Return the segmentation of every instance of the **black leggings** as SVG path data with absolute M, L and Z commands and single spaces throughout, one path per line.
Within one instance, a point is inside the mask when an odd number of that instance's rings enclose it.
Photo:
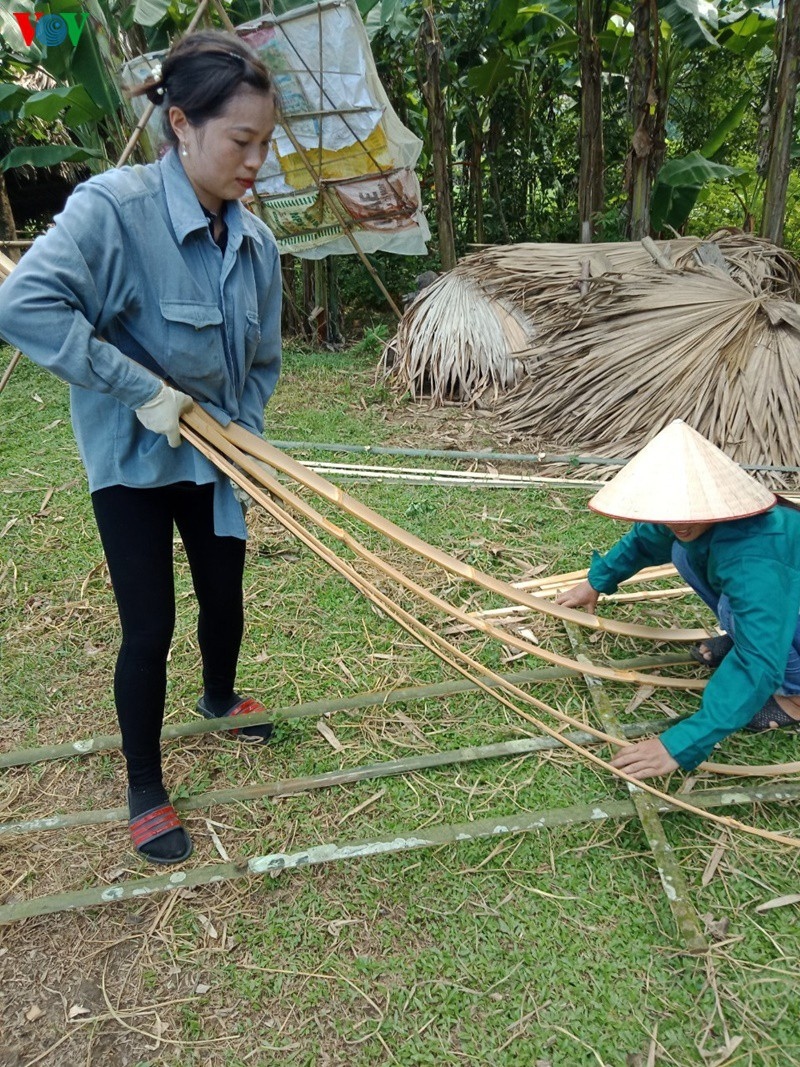
M 122 642 L 115 671 L 114 692 L 129 780 L 135 786 L 154 785 L 161 781 L 160 739 L 166 692 L 166 663 L 175 622 L 175 602 L 173 568 L 173 522 L 177 527 L 187 553 L 199 609 L 197 635 L 202 658 L 204 687 L 209 696 L 224 697 L 233 693 L 237 662 L 243 631 L 243 573 L 246 543 L 240 538 L 215 536 L 213 522 L 213 486 L 185 483 L 142 489 L 114 486 L 93 492 L 92 502 L 115 593 L 122 630 Z

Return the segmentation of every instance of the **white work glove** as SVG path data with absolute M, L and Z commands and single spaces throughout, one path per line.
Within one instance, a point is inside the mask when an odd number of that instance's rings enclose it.
M 246 510 L 253 502 L 252 497 L 241 487 L 231 479 L 231 484 L 235 498 Z M 272 467 L 256 459 L 254 462 L 268 475 L 274 478 L 277 478 L 277 473 Z M 269 490 L 266 490 L 271 497 Z
M 148 430 L 166 435 L 170 447 L 176 448 L 180 446 L 179 417 L 192 407 L 193 402 L 191 397 L 164 384 L 163 383 L 158 393 L 150 400 L 135 410 L 136 416 Z

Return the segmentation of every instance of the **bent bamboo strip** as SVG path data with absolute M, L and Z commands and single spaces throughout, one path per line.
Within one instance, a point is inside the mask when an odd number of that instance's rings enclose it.
M 340 527 L 330 521 L 286 487 L 264 472 L 257 462 L 241 451 L 216 429 L 216 423 L 205 426 L 204 438 L 214 447 L 210 450 L 198 444 L 197 438 L 190 436 L 190 440 L 213 462 L 217 463 L 220 454 L 224 454 L 240 468 L 246 471 L 274 495 L 286 502 L 316 525 L 325 530 L 369 563 L 422 599 L 459 622 L 464 623 L 516 649 L 552 664 L 612 681 L 661 685 L 665 687 L 695 691 L 704 688 L 706 682 L 702 680 L 666 677 L 629 671 L 622 671 L 609 667 L 584 666 L 569 658 L 542 648 L 515 634 L 498 628 L 480 618 L 474 617 L 432 593 L 373 553 Z M 561 720 L 580 727 L 581 724 L 567 717 Z
M 586 725 L 579 723 L 515 686 L 503 682 L 500 676 L 456 648 L 399 606 L 335 554 L 276 503 L 272 496 L 259 487 L 233 463 L 216 452 L 184 424 L 181 428 L 182 435 L 212 459 L 215 465 L 245 490 L 290 532 L 381 608 L 409 634 L 461 674 L 478 682 L 481 688 L 518 715 L 552 737 L 558 738 L 568 747 L 596 766 L 679 809 L 744 833 L 800 850 L 800 839 L 755 827 L 731 818 L 706 812 L 676 796 L 667 794 L 644 781 L 638 780 L 588 751 L 570 742 L 553 728 L 518 706 L 488 685 L 486 679 L 501 683 L 500 687 L 519 699 L 540 709 L 558 720 L 586 729 Z M 253 469 L 258 481 L 272 491 L 282 492 L 279 483 L 240 452 L 240 466 Z M 609 742 L 618 746 L 624 744 L 617 739 L 608 737 Z M 596 736 L 605 736 L 598 731 L 588 730 Z M 229 445 L 229 453 L 238 451 Z M 478 678 L 471 671 L 476 671 L 482 676 Z
M 618 799 L 557 809 L 543 810 L 457 824 L 439 824 L 409 831 L 401 831 L 388 836 L 337 845 L 331 842 L 288 853 L 273 853 L 238 863 L 210 864 L 191 870 L 127 881 L 118 885 L 98 885 L 72 892 L 47 895 L 0 906 L 0 925 L 27 918 L 143 898 L 160 893 L 320 864 L 387 854 L 533 831 L 630 818 L 635 813 L 630 799 Z M 696 797 L 698 808 L 707 813 L 716 808 L 796 800 L 800 794 L 800 786 L 765 786 L 755 790 L 710 790 Z M 658 812 L 669 813 L 672 809 L 670 803 L 661 803 Z
M 487 575 L 410 533 L 379 514 L 245 429 L 232 423 L 224 428 L 196 405 L 181 419 L 204 436 L 213 429 L 242 451 L 280 471 L 383 534 L 433 563 L 488 590 L 502 595 L 513 602 L 526 605 L 545 614 L 584 627 L 620 635 L 660 641 L 694 642 L 703 640 L 709 633 L 704 629 L 658 628 L 597 617 L 575 609 L 565 608 L 527 594 L 510 584 Z

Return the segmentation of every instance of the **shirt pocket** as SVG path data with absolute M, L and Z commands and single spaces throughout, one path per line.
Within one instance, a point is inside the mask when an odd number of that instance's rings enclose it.
M 245 338 L 245 365 L 246 371 L 249 371 L 254 360 L 256 352 L 261 340 L 261 326 L 259 317 L 256 312 L 248 311 L 246 313 Z
M 221 330 L 223 319 L 221 311 L 216 304 L 186 301 L 160 300 L 160 308 L 164 321 L 165 356 L 164 365 L 166 371 L 179 387 L 183 387 L 199 399 L 218 400 L 225 381 L 225 362 Z

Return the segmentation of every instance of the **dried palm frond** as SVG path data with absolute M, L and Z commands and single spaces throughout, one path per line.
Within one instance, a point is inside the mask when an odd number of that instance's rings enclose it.
M 681 418 L 742 464 L 792 466 L 800 464 L 800 430 L 796 421 L 800 394 L 800 306 L 783 296 L 797 283 L 788 276 L 778 288 L 781 296 L 765 295 L 765 276 L 743 261 L 737 268 L 737 280 L 720 267 L 693 265 L 690 269 L 666 271 L 654 266 L 636 276 L 606 278 L 581 301 L 554 301 L 550 314 L 537 319 L 539 333 L 525 360 L 529 375 L 506 399 L 498 411 L 507 430 L 527 432 L 583 450 L 621 458 L 629 457 L 674 418 Z
M 465 273 L 451 272 L 427 287 L 409 307 L 399 325 L 397 334 L 384 349 L 382 364 L 398 388 L 416 398 L 428 394 L 435 404 L 447 400 L 475 401 L 491 390 L 493 397 L 515 385 L 523 370 L 513 354 L 529 348 L 534 336 L 532 323 L 522 311 L 502 295 L 489 295 Z

